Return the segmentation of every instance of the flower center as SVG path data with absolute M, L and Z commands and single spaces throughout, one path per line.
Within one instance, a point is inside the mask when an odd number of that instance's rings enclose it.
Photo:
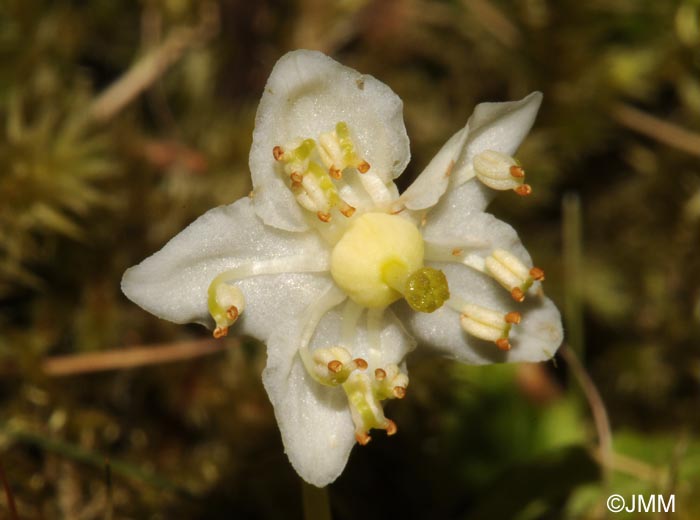
M 366 308 L 384 308 L 403 296 L 413 309 L 423 312 L 432 312 L 441 306 L 450 296 L 445 276 L 441 271 L 423 266 L 424 254 L 424 243 L 421 233 L 413 223 L 401 216 L 382 213 L 366 213 L 353 220 L 349 228 L 335 246 L 331 255 L 331 273 L 336 283 L 353 301 Z

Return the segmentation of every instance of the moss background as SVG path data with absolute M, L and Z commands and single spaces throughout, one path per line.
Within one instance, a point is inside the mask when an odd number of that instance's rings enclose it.
M 301 483 L 287 462 L 259 375 L 264 363 L 264 347 L 249 339 L 228 337 L 222 349 L 213 345 L 204 329 L 161 322 L 127 300 L 118 289 L 122 271 L 153 252 L 206 209 L 236 200 L 251 190 L 247 161 L 255 110 L 269 71 L 282 53 L 295 48 L 316 48 L 386 83 L 403 98 L 413 158 L 402 184 L 416 175 L 451 134 L 463 125 L 476 102 L 516 99 L 535 89 L 546 98 L 535 127 L 519 151 L 535 193 L 525 200 L 503 192 L 490 210 L 514 225 L 548 280 L 546 288 L 566 315 L 567 343 L 583 364 L 581 371 L 561 356 L 546 366 L 498 366 L 475 369 L 432 358 L 410 360 L 412 382 L 406 399 L 388 409 L 401 431 L 391 440 L 379 434 L 368 447 L 354 450 L 344 475 L 329 488 L 335 519 L 377 518 L 512 519 L 605 518 L 608 494 L 675 494 L 676 518 L 700 518 L 700 413 L 700 2 L 696 0 L 649 2 L 630 0 L 393 0 L 201 1 L 190 0 L 82 1 L 7 0 L 0 3 L 0 462 L 10 494 L 0 492 L 0 517 L 11 518 L 10 498 L 22 518 L 205 518 L 302 519 Z M 72 365 L 71 374 L 58 376 L 47 359 L 117 350 L 117 359 L 132 359 L 123 349 L 139 345 L 156 351 L 189 343 L 209 354 L 175 362 L 86 373 Z M 601 450 L 588 400 L 579 383 L 590 376 L 609 413 L 614 452 Z

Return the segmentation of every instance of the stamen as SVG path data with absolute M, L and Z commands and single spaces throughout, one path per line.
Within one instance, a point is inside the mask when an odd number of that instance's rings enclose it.
M 509 252 L 501 249 L 493 250 L 491 255 L 485 259 L 484 265 L 486 273 L 491 275 L 497 282 L 505 288 L 510 291 L 512 297 L 515 301 L 520 302 L 524 300 L 526 291 L 530 288 L 535 280 L 544 280 L 544 271 L 536 267 L 528 269 L 516 256 Z
M 535 280 L 540 281 L 544 281 L 545 277 L 545 274 L 543 270 L 539 268 L 535 267 L 534 267 L 530 269 L 529 273 L 531 277 Z
M 345 382 L 350 375 L 356 370 L 364 371 L 367 367 L 366 361 L 360 358 L 352 359 L 350 353 L 345 348 L 338 346 L 333 347 L 317 349 L 312 353 L 311 357 L 313 364 L 313 370 L 309 373 L 319 382 L 327 386 L 337 386 Z
M 514 190 L 518 195 L 523 196 L 527 196 L 531 195 L 532 191 L 532 189 L 530 185 L 526 184 L 522 184 L 522 185 L 515 188 L 514 189 Z
M 462 305 L 460 323 L 463 329 L 468 333 L 478 338 L 489 341 L 493 341 L 500 350 L 509 350 L 511 347 L 508 338 L 512 326 L 521 322 L 521 314 L 517 312 L 511 312 L 504 314 L 488 308 L 473 304 L 466 304 Z
M 337 360 L 332 360 L 334 361 L 329 362 L 327 366 L 330 371 L 337 374 L 341 371 L 343 367 L 343 363 Z
M 227 335 L 229 327 L 235 323 L 245 306 L 245 299 L 241 290 L 234 285 L 230 285 L 217 278 L 210 285 L 208 292 L 208 307 L 210 314 L 215 322 L 216 326 L 213 332 L 213 336 L 218 339 Z
M 381 401 L 392 398 L 401 398 L 405 396 L 405 390 L 408 383 L 408 377 L 400 371 L 397 365 L 389 365 L 384 368 L 375 369 L 375 378 L 371 379 L 366 373 L 354 372 L 343 385 L 350 405 L 352 418 L 355 425 L 355 438 L 359 444 L 366 445 L 371 439 L 368 432 L 372 429 L 385 429 L 388 435 L 393 435 L 398 431 L 395 423 L 384 416 Z
M 497 190 L 506 190 L 511 189 L 520 195 L 529 195 L 532 191 L 531 186 L 524 184 L 525 172 L 516 159 L 503 153 L 491 150 L 486 150 L 476 155 L 473 160 L 472 167 L 477 178 L 487 186 Z

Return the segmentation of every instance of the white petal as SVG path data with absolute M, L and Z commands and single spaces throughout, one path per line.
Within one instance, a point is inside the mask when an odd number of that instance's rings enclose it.
M 465 332 L 460 326 L 459 313 L 445 305 L 433 313 L 429 314 L 415 312 L 409 313 L 405 306 L 402 313 L 407 319 L 407 329 L 421 343 L 435 348 L 451 358 L 470 364 L 487 364 L 499 362 L 543 361 L 551 358 L 561 344 L 563 337 L 560 314 L 552 302 L 546 297 L 529 295 L 523 303 L 515 303 L 508 293 L 487 276 L 460 265 L 436 263 L 432 266 L 443 270 L 447 276 L 451 294 L 460 296 L 470 302 L 505 313 L 516 310 L 521 313 L 522 321 L 511 329 L 510 341 L 513 348 L 506 352 L 499 350 L 494 343 L 478 339 Z
M 425 225 L 422 233 L 431 237 L 440 237 L 441 235 L 470 234 L 468 227 L 468 219 L 483 212 L 493 197 L 495 192 L 474 179 L 459 186 L 453 186 L 427 214 L 425 218 Z
M 332 131 L 337 122 L 345 121 L 353 134 L 358 154 L 370 163 L 372 172 L 378 173 L 387 184 L 403 171 L 410 158 L 409 142 L 403 121 L 401 100 L 391 89 L 373 77 L 344 66 L 316 51 L 299 50 L 288 53 L 277 62 L 268 80 L 258 109 L 249 163 L 256 195 L 255 200 L 256 211 L 266 223 L 282 229 L 296 231 L 307 229 L 303 215 L 277 169 L 272 153 L 275 145 L 283 146 L 298 138 L 318 138 L 319 134 Z
M 278 329 L 268 340 L 268 360 L 263 376 L 263 382 L 274 407 L 286 452 L 294 468 L 304 480 L 321 488 L 338 478 L 346 465 L 351 449 L 355 445 L 354 428 L 345 392 L 339 387 L 327 387 L 318 383 L 307 374 L 298 354 L 301 331 L 301 323 L 308 312 L 304 310 L 287 325 Z M 343 303 L 326 314 L 317 327 L 311 342 L 311 349 L 341 345 L 349 349 L 354 357 L 362 357 L 368 361 L 372 359 L 372 347 L 364 317 L 359 320 L 352 346 L 344 342 L 342 335 Z M 378 367 L 391 363 L 401 364 L 408 351 L 416 344 L 405 332 L 391 311 L 386 311 L 379 330 L 382 346 L 380 358 L 374 360 Z M 308 305 L 320 298 L 321 293 L 313 294 L 305 292 L 298 298 Z
M 430 207 L 436 204 L 448 187 L 449 181 L 456 162 L 465 144 L 468 134 L 468 127 L 466 126 L 451 137 L 423 171 L 401 196 L 401 199 L 409 210 L 418 210 Z
M 207 304 L 207 290 L 212 280 L 220 273 L 235 267 L 268 259 L 307 256 L 310 263 L 321 262 L 328 254 L 326 247 L 314 233 L 291 233 L 265 226 L 255 214 L 249 199 L 245 198 L 233 204 L 212 209 L 200 217 L 172 239 L 159 251 L 139 264 L 127 270 L 122 278 L 122 290 L 127 297 L 156 316 L 178 323 L 196 322 L 211 325 Z M 244 295 L 247 301 L 252 295 L 244 290 Z M 244 314 L 252 313 L 253 309 L 248 308 Z
M 542 100 L 542 93 L 534 92 L 519 101 L 498 103 L 482 103 L 477 105 L 468 123 L 469 134 L 462 152 L 457 160 L 453 173 L 457 179 L 457 183 L 461 184 L 473 176 L 472 161 L 475 155 L 487 150 L 492 150 L 509 155 L 513 155 L 533 125 Z

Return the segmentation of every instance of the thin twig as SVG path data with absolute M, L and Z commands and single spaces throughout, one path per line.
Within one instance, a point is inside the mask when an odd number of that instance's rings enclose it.
M 149 365 L 160 364 L 186 360 L 221 352 L 226 348 L 240 343 L 239 338 L 232 338 L 226 342 L 209 339 L 171 344 L 148 345 L 91 353 L 51 357 L 42 362 L 42 371 L 49 376 L 65 376 L 102 371 L 127 369 Z
M 161 44 L 138 61 L 122 76 L 103 92 L 95 98 L 88 108 L 88 117 L 95 122 L 102 123 L 107 121 L 113 117 L 156 81 L 190 49 L 202 44 L 211 38 L 218 32 L 219 24 L 219 16 L 216 2 L 204 2 L 202 9 L 201 19 L 197 27 L 180 28 L 173 30 Z
M 700 134 L 686 129 L 627 105 L 623 104 L 615 104 L 612 109 L 612 116 L 619 124 L 669 146 L 696 156 L 700 157 Z
M 2 481 L 2 485 L 4 489 L 11 520 L 17 520 L 19 519 L 13 494 L 9 485 L 2 463 L 0 461 L 0 480 Z
M 597 433 L 599 444 L 599 453 L 606 480 L 609 468 L 613 467 L 612 460 L 612 435 L 608 415 L 602 398 L 595 384 L 575 353 L 568 345 L 563 345 L 559 351 L 561 355 L 567 363 L 571 372 L 581 388 L 590 407 Z
M 602 466 L 608 465 L 609 469 L 628 475 L 637 479 L 658 484 L 664 474 L 664 470 L 651 465 L 645 462 L 629 456 L 614 452 L 611 453 L 611 456 L 607 462 L 604 460 L 599 447 L 595 447 L 590 450 L 591 457 L 595 460 Z
M 302 494 L 305 520 L 332 520 L 328 491 L 328 487 L 319 488 L 302 480 Z

